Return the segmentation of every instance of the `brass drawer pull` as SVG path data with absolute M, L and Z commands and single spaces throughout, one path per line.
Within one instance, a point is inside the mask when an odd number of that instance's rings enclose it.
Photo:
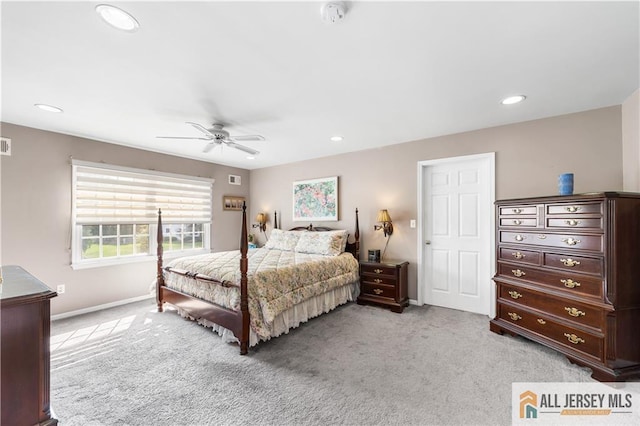
M 546 321 L 544 319 L 538 318 L 537 321 L 539 324 L 544 325 L 546 324 Z
M 560 260 L 564 265 L 565 266 L 572 267 L 577 265 L 581 265 L 579 261 L 576 261 L 570 258 L 566 258 L 568 259 L 560 259 Z
M 382 282 L 382 280 L 377 278 L 373 280 L 374 282 L 378 284 Z
M 508 294 L 512 297 L 510 298 L 517 299 L 523 297 L 522 294 L 521 294 L 516 291 L 509 291 Z
M 539 239 L 546 239 L 547 237 L 547 236 L 543 234 L 540 234 L 536 237 Z
M 518 234 L 515 236 L 515 240 L 518 241 L 522 241 L 526 238 L 522 236 L 523 235 Z
M 564 336 L 567 337 L 568 341 L 574 344 L 585 343 L 585 340 L 581 338 L 574 334 L 564 333 Z
M 569 206 L 565 207 L 566 211 L 573 213 L 574 213 L 581 209 L 581 207 L 577 206 Z
M 576 317 L 585 316 L 586 314 L 585 312 L 581 311 L 574 307 L 566 307 L 564 308 L 570 316 Z
M 579 282 L 574 281 L 571 279 L 560 279 L 561 283 L 563 283 L 565 287 L 569 288 L 573 288 L 578 287 L 581 285 Z
M 510 312 L 508 314 L 511 319 L 515 321 L 522 319 L 523 318 L 516 313 Z
M 571 246 L 573 246 L 580 243 L 581 242 L 580 240 L 570 237 L 568 238 L 562 239 L 562 241 Z
M 519 214 L 522 213 L 522 209 L 518 208 L 514 208 L 513 210 L 512 208 L 512 212 L 515 214 Z
M 384 271 L 382 270 L 377 268 L 373 270 L 375 271 L 374 272 L 378 274 L 382 273 Z
M 521 225 L 522 223 L 522 221 L 520 220 L 513 220 L 513 224 L 517 226 L 517 225 Z
M 517 259 L 522 259 L 526 256 L 520 252 L 515 252 L 511 254 Z
M 570 220 L 566 220 L 565 223 L 569 226 L 576 226 L 581 222 L 578 220 L 572 219 Z
M 519 269 L 518 269 L 510 271 L 512 272 L 514 276 L 519 277 L 525 276 L 526 274 L 525 272 Z
M 373 292 L 377 295 L 379 295 L 383 293 L 383 290 L 376 288 L 372 290 L 374 291 Z

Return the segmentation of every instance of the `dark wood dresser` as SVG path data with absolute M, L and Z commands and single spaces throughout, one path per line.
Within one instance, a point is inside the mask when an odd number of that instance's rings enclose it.
M 495 278 L 497 295 L 496 316 L 490 323 L 490 329 L 495 332 L 520 335 L 560 351 L 572 362 L 592 368 L 592 378 L 602 381 L 621 381 L 640 374 L 640 194 L 608 192 L 577 195 L 504 200 L 496 202 L 497 237 L 497 264 Z
M 1 386 L 0 390 L 1 400 L 1 409 L 0 424 L 9 426 L 36 425 L 57 425 L 57 420 L 51 417 L 49 388 L 50 378 L 50 299 L 58 295 L 19 266 L 3 266 L 2 271 L 3 280 L 0 296 L 0 328 Z
M 357 304 L 365 304 L 370 303 L 379 305 L 390 308 L 393 312 L 402 313 L 405 307 L 409 305 L 408 295 L 407 272 L 408 262 L 402 261 L 368 262 L 360 261 L 360 293 L 357 300 Z

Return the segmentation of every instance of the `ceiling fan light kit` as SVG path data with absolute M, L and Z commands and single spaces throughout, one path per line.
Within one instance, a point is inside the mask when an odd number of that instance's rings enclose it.
M 321 9 L 321 15 L 323 20 L 328 23 L 333 24 L 337 23 L 343 19 L 346 13 L 346 8 L 344 2 L 330 2 L 323 5 Z

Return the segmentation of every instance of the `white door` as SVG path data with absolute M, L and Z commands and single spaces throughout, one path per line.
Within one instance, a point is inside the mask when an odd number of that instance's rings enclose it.
M 492 310 L 491 302 L 493 293 L 492 276 L 494 257 L 493 233 L 494 171 L 494 154 L 486 154 L 440 160 L 421 162 L 422 188 L 422 251 L 422 265 L 421 284 L 423 288 L 423 301 L 428 304 L 484 314 L 489 314 Z

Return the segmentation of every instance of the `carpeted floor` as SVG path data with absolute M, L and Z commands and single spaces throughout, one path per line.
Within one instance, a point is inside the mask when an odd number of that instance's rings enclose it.
M 210 330 L 182 318 L 174 312 L 157 313 L 153 302 L 149 300 L 94 313 L 52 322 L 51 405 L 62 425 L 225 425 L 229 424 L 292 425 L 410 425 L 478 424 L 498 425 L 511 423 L 511 382 L 591 382 L 590 370 L 572 365 L 560 354 L 527 340 L 490 333 L 487 316 L 435 307 L 408 307 L 401 316 L 381 308 L 348 304 L 311 321 L 283 336 L 258 345 L 246 356 L 240 356 L 237 345 L 226 344 Z

